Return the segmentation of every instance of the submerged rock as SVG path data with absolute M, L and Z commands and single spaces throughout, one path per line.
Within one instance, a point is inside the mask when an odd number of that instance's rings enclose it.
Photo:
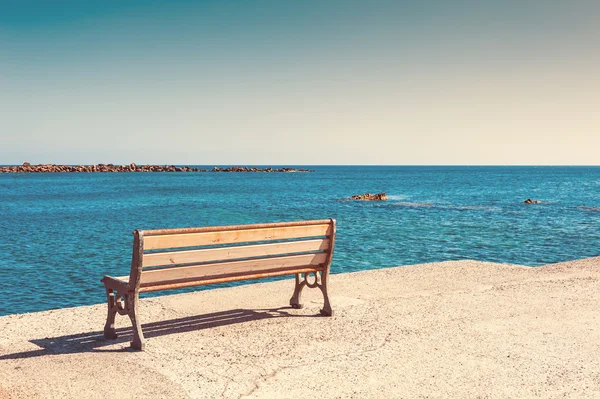
M 402 202 L 400 203 L 394 204 L 395 206 L 410 207 L 431 207 L 435 206 L 434 204 L 430 203 L 414 203 L 406 202 Z
M 366 194 L 358 195 L 354 195 L 348 199 L 352 200 L 356 200 L 373 201 L 384 201 L 388 199 L 386 193 L 379 193 L 375 194 L 365 193 Z
M 592 207 L 584 206 L 580 206 L 577 208 L 588 211 L 593 211 L 600 212 L 600 207 Z

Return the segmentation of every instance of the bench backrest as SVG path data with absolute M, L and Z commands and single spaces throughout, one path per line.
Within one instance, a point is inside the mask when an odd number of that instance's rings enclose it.
M 296 222 L 159 230 L 135 230 L 134 235 L 134 244 L 131 270 L 129 284 L 140 292 L 144 292 L 251 279 L 321 271 L 329 271 L 335 242 L 335 219 Z

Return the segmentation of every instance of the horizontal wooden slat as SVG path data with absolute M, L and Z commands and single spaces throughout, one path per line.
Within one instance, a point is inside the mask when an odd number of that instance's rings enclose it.
M 185 266 L 161 269 L 147 270 L 142 272 L 141 281 L 141 285 L 145 285 L 189 279 L 198 279 L 240 273 L 259 273 L 265 271 L 274 271 L 287 269 L 299 266 L 306 267 L 323 265 L 327 260 L 329 254 L 323 253 L 308 254 L 252 260 L 218 263 L 214 263 L 205 265 Z
M 274 271 L 254 274 L 243 275 L 223 277 L 189 281 L 173 283 L 168 283 L 159 285 L 143 286 L 140 288 L 139 292 L 148 292 L 182 288 L 205 285 L 224 283 L 238 281 L 281 276 L 299 273 L 307 273 L 321 271 L 324 269 L 320 267 L 313 267 L 311 268 L 304 268 L 289 270 Z
M 285 254 L 290 254 L 299 252 L 322 251 L 328 250 L 330 246 L 330 239 L 318 239 L 314 240 L 297 241 L 266 244 L 250 245 L 235 247 L 226 247 L 194 250 L 144 254 L 143 259 L 143 265 L 145 268 L 163 265 L 195 263 L 245 258 L 260 257 Z
M 144 237 L 144 250 L 162 249 L 169 248 L 176 248 L 222 244 L 250 242 L 310 237 L 332 235 L 332 224 L 320 224 L 314 225 L 267 228 L 224 231 L 219 231 L 195 233 L 161 235 Z
M 301 226 L 324 224 L 330 224 L 334 222 L 334 219 L 326 219 L 322 220 L 308 220 L 287 222 L 269 223 L 255 224 L 237 225 L 215 226 L 210 226 L 190 228 L 167 229 L 143 230 L 144 237 L 161 235 L 199 233 L 203 232 L 226 231 L 241 230 L 284 227 Z

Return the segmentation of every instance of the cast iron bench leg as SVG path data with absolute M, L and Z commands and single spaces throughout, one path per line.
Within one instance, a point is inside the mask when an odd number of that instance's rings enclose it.
M 128 307 L 128 314 L 131 320 L 133 328 L 133 340 L 131 343 L 131 348 L 144 351 L 145 347 L 145 341 L 138 312 L 139 302 L 139 295 L 137 292 L 133 294 L 127 295 Z
M 328 277 L 329 275 L 328 271 L 323 271 L 321 274 L 321 282 L 319 286 L 323 294 L 324 300 L 324 307 L 320 311 L 321 314 L 325 316 L 333 316 L 333 311 L 329 299 L 327 288 Z
M 290 300 L 290 305 L 296 309 L 301 309 L 303 306 L 301 302 L 301 294 L 304 287 L 307 286 L 310 288 L 319 288 L 323 294 L 324 300 L 324 306 L 320 311 L 321 314 L 325 316 L 332 316 L 333 314 L 327 290 L 328 272 L 324 270 L 323 272 L 305 273 L 301 281 L 300 273 L 295 275 L 295 289 L 292 297 Z M 311 284 L 307 279 L 309 274 L 313 274 L 315 277 L 315 281 Z
M 115 322 L 115 317 L 117 313 L 117 308 L 115 299 L 115 295 L 112 289 L 106 288 L 107 301 L 108 307 L 108 311 L 106 323 L 104 327 L 104 337 L 107 339 L 116 339 L 117 337 L 114 324 Z
M 307 284 L 305 279 L 301 283 L 300 278 L 300 274 L 296 274 L 295 277 L 295 289 L 292 297 L 290 300 L 290 304 L 293 308 L 297 309 L 301 309 L 303 306 L 301 302 L 301 294 L 304 287 Z

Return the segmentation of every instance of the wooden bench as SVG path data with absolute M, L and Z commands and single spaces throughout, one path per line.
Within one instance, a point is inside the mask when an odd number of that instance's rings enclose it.
M 263 224 L 193 228 L 158 230 L 134 231 L 132 263 L 129 276 L 117 277 L 105 276 L 102 280 L 106 290 L 108 305 L 108 314 L 103 335 L 109 339 L 116 339 L 114 323 L 116 314 L 129 316 L 133 326 L 132 348 L 144 350 L 144 338 L 139 316 L 139 293 L 149 292 L 220 283 L 288 275 L 295 275 L 295 288 L 289 304 L 295 308 L 301 308 L 301 292 L 304 287 L 319 288 L 324 296 L 324 306 L 320 313 L 331 317 L 332 311 L 327 290 L 327 284 L 334 248 L 336 224 L 334 219 Z

